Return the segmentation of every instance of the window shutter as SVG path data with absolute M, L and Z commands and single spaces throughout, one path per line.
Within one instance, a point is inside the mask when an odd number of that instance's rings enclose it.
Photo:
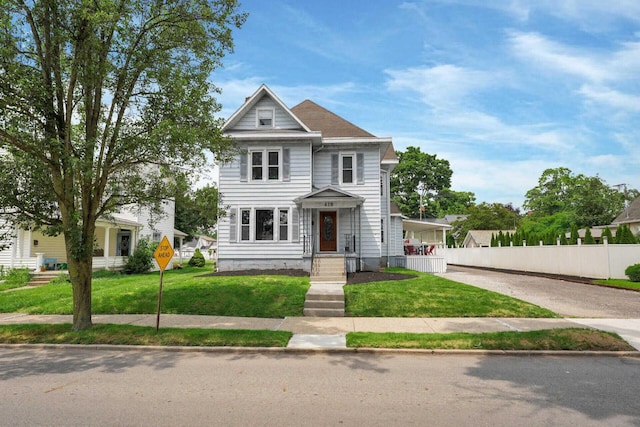
M 237 214 L 238 212 L 236 208 L 231 208 L 229 216 L 229 220 L 230 224 L 229 229 L 229 241 L 233 243 L 237 241 Z
M 298 209 L 297 207 L 293 207 L 291 211 L 291 227 L 292 225 L 291 236 L 292 242 L 297 243 L 299 242 L 299 214 Z
M 290 181 L 290 149 L 288 148 L 284 148 L 283 151 L 283 163 L 282 167 L 283 169 L 282 173 L 283 181 Z
M 339 182 L 339 158 L 338 154 L 332 154 L 331 157 L 331 184 L 337 185 Z
M 364 153 L 357 153 L 357 184 L 364 184 Z
M 248 156 L 246 152 L 244 152 L 240 154 L 240 181 L 243 182 L 247 181 L 248 173 Z

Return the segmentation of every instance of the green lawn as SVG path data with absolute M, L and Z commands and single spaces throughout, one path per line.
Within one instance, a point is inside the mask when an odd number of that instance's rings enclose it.
M 400 281 L 379 282 L 345 286 L 346 316 L 397 317 L 556 317 L 554 313 L 531 304 L 492 292 L 448 280 L 434 275 L 418 273 L 419 277 Z M 162 313 L 275 318 L 302 315 L 306 291 L 309 287 L 309 279 L 305 277 L 273 276 L 207 276 L 210 268 L 191 268 L 169 271 L 164 273 Z M 127 276 L 100 273 L 93 279 L 93 314 L 152 314 L 156 312 L 159 280 L 159 273 Z M 0 293 L 0 312 L 21 312 L 35 314 L 72 314 L 72 293 L 69 283 L 57 283 L 36 288 Z M 417 273 L 398 269 L 394 272 Z
M 170 314 L 190 314 L 253 317 L 276 318 L 302 315 L 305 296 L 310 280 L 306 277 L 268 276 L 205 276 L 212 270 L 205 268 L 190 268 L 168 271 L 164 273 L 163 288 L 162 312 Z M 140 275 L 111 275 L 92 279 L 92 305 L 94 314 L 151 314 L 157 312 L 157 304 L 159 281 L 159 272 Z M 70 283 L 57 283 L 30 289 L 0 293 L 0 312 L 21 312 L 35 314 L 72 314 L 72 295 Z
M 90 330 L 82 331 L 71 331 L 71 324 L 23 324 L 21 325 L 0 325 L 0 342 L 10 344 L 37 344 L 41 343 L 62 344 L 81 344 L 85 345 L 94 344 L 171 346 L 231 346 L 254 347 L 286 347 L 293 333 L 283 331 L 249 330 L 194 329 L 182 328 L 161 328 L 157 333 L 154 327 L 147 327 L 126 325 L 96 324 Z
M 513 331 L 486 333 L 457 333 L 435 334 L 395 333 L 348 333 L 347 342 L 347 347 L 422 349 L 452 349 L 517 350 L 560 350 L 583 351 L 636 351 L 616 334 L 607 332 L 588 329 L 552 329 L 535 331 L 517 332 Z
M 346 316 L 359 317 L 529 317 L 533 318 L 548 317 L 558 317 L 555 313 L 526 302 L 493 292 L 449 280 L 435 275 L 412 272 L 420 275 L 416 278 L 397 281 L 371 283 L 344 287 L 346 307 Z M 395 269 L 396 273 L 404 271 Z
M 633 282 L 629 280 L 619 279 L 609 279 L 607 280 L 596 280 L 595 283 L 604 285 L 609 286 L 635 290 L 640 290 L 640 282 Z

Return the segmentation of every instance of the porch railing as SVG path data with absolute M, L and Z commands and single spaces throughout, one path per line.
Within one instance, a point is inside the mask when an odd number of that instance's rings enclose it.
M 344 234 L 344 239 L 345 245 L 344 249 L 346 254 L 355 253 L 357 252 L 356 243 L 356 235 L 354 234 Z

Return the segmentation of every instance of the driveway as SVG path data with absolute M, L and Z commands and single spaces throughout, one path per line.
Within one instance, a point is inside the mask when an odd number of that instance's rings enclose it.
M 503 294 L 549 309 L 565 317 L 624 319 L 635 319 L 640 318 L 640 292 L 624 290 L 527 275 L 506 273 L 466 267 L 449 265 L 447 273 L 437 275 L 451 280 L 471 285 Z

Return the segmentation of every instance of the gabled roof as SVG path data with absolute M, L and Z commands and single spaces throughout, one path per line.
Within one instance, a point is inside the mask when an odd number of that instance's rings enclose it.
M 629 204 L 629 206 L 619 215 L 614 219 L 613 224 L 618 225 L 616 224 L 621 224 L 633 222 L 640 222 L 640 197 Z
M 267 86 L 263 84 L 257 90 L 254 94 L 247 98 L 245 102 L 225 123 L 222 128 L 223 132 L 233 129 L 233 128 L 243 116 L 255 106 L 263 97 L 267 96 L 271 98 L 285 113 L 289 115 L 292 120 L 299 124 L 301 129 L 307 132 L 311 132 L 311 129 L 302 122 Z
M 375 136 L 328 110 L 309 100 L 306 100 L 290 109 L 310 130 L 322 132 L 323 138 L 346 137 L 366 137 L 370 138 Z
M 497 237 L 500 231 L 504 234 L 508 233 L 513 234 L 516 230 L 469 230 L 464 240 L 463 245 L 465 246 L 471 241 L 479 246 L 490 246 L 491 242 L 491 236 L 496 236 Z

